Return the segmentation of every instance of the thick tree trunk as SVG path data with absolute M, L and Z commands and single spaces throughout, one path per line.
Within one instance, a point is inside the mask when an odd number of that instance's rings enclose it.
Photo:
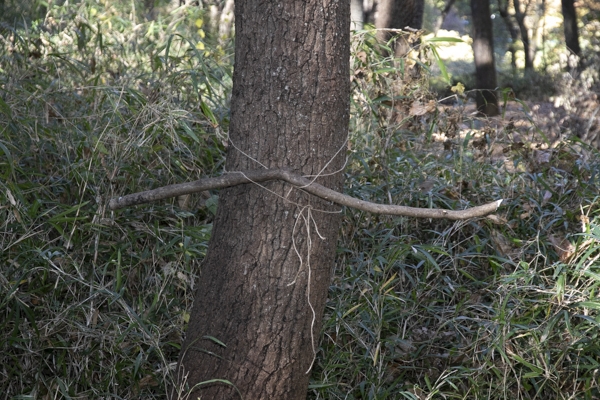
M 494 53 L 492 23 L 490 9 L 489 0 L 471 0 L 471 5 L 473 25 L 473 48 L 476 71 L 476 96 L 477 108 L 479 112 L 485 115 L 490 116 L 498 115 L 498 103 L 495 90 L 497 86 Z
M 378 35 L 380 40 L 386 42 L 397 34 L 386 30 L 387 29 L 403 29 L 407 27 L 415 29 L 422 29 L 424 6 L 424 0 L 379 0 L 377 7 L 377 15 L 375 21 L 376 29 L 382 29 Z M 395 45 L 395 55 L 402 56 L 406 54 L 410 48 L 410 43 L 407 42 L 406 38 L 400 37 Z
M 189 387 L 212 380 L 226 380 L 238 389 L 245 399 L 305 399 L 307 390 L 308 376 L 317 342 L 336 249 L 336 240 L 341 216 L 340 208 L 281 182 L 271 182 L 263 185 L 247 184 L 222 190 L 208 252 L 203 265 L 180 362 L 180 381 Z M 231 110 L 230 139 L 226 165 L 228 171 L 268 168 L 287 168 L 308 176 L 322 175 L 316 181 L 337 191 L 342 189 L 345 140 L 347 136 L 349 112 L 349 2 L 333 0 L 297 0 L 281 2 L 254 0 L 239 0 L 235 6 L 235 64 Z M 236 398 L 236 391 L 229 384 L 214 381 L 200 386 L 190 398 L 223 399 Z
M 564 32 L 566 45 L 570 52 L 571 52 L 578 57 L 581 57 L 581 49 L 579 43 L 579 36 L 577 24 L 577 18 L 574 4 L 574 0 L 562 0 L 562 10 L 564 21 Z

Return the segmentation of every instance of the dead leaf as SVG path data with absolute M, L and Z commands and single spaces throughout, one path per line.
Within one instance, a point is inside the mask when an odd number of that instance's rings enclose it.
M 181 209 L 186 210 L 190 210 L 191 196 L 192 195 L 187 194 L 186 195 L 182 195 L 177 197 L 178 205 Z
M 506 219 L 495 214 L 491 214 L 487 216 L 486 217 L 486 218 L 495 224 L 501 225 L 505 225 L 507 224 L 507 220 Z
M 510 256 L 513 251 L 513 247 L 511 243 L 501 232 L 496 230 L 492 230 L 490 235 L 495 248 L 502 255 L 510 258 Z
M 154 377 L 150 375 L 146 375 L 146 376 L 139 380 L 139 387 L 141 388 L 150 387 L 154 387 L 158 386 L 158 383 Z
M 444 195 L 451 199 L 456 200 L 460 199 L 461 197 L 459 192 L 453 188 L 448 188 L 448 187 L 443 190 Z
M 413 102 L 409 111 L 410 116 L 421 116 L 434 111 L 436 108 L 435 101 L 431 100 L 427 104 L 423 104 L 417 101 Z
M 575 251 L 575 246 L 568 241 L 565 237 L 557 235 L 551 234 L 548 237 L 549 240 L 559 257 L 560 261 L 566 263 L 573 255 Z
M 361 51 L 356 54 L 356 58 L 358 58 L 362 63 L 366 64 L 367 62 L 367 53 L 363 51 Z
M 546 204 L 550 199 L 552 197 L 552 193 L 550 191 L 546 190 L 544 193 L 542 201 L 542 205 Z
M 577 218 L 580 220 L 581 224 L 581 228 L 583 233 L 585 233 L 590 222 L 589 217 L 586 215 L 582 214 Z
M 535 150 L 534 153 L 534 157 L 537 164 L 542 164 L 549 163 L 551 159 L 552 151 L 550 150 Z
M 10 190 L 10 189 L 7 188 L 6 193 L 7 198 L 8 196 L 9 202 L 10 202 L 12 206 L 16 206 L 16 201 L 13 196 Z
M 435 185 L 436 181 L 432 179 L 427 179 L 418 184 L 419 189 L 422 193 L 426 193 L 431 192 L 431 191 Z

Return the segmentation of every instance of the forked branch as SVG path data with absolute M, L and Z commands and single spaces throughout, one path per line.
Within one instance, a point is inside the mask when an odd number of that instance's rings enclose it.
M 201 179 L 196 181 L 166 186 L 151 190 L 132 194 L 110 200 L 109 208 L 113 210 L 154 201 L 214 189 L 220 189 L 242 184 L 257 183 L 274 180 L 283 180 L 300 189 L 326 200 L 345 206 L 377 214 L 395 215 L 422 218 L 441 218 L 453 220 L 462 220 L 485 216 L 496 211 L 503 200 L 498 200 L 491 203 L 462 210 L 430 209 L 393 205 L 387 205 L 374 203 L 357 199 L 330 189 L 289 171 L 278 169 L 274 170 L 268 169 L 240 172 L 231 172 L 218 177 Z

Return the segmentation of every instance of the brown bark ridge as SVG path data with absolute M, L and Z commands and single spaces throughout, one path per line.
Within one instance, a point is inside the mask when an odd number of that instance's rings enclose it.
M 396 29 L 401 30 L 408 27 L 417 30 L 422 28 L 424 8 L 424 0 L 379 0 L 377 4 L 377 15 L 375 21 L 376 28 L 379 29 L 378 36 L 379 40 L 386 42 L 390 40 L 396 33 L 389 29 Z M 394 51 L 396 56 L 403 56 L 409 51 L 410 46 L 405 37 L 399 37 L 395 44 Z
M 476 96 L 477 110 L 482 114 L 489 116 L 494 116 L 499 114 L 497 95 L 495 90 L 497 86 L 493 40 L 492 23 L 490 9 L 489 0 L 471 0 L 472 22 L 473 30 L 472 34 L 473 40 L 473 50 L 475 63 L 476 87 L 477 91 Z
M 222 190 L 208 251 L 203 264 L 178 368 L 180 383 L 194 390 L 190 398 L 215 399 L 239 399 L 238 391 L 246 399 L 305 399 L 314 351 L 319 335 L 321 320 L 331 276 L 341 215 L 338 206 L 310 195 L 284 182 L 272 181 L 260 186 L 250 183 Z M 336 0 L 299 0 L 281 1 L 239 0 L 235 6 L 235 63 L 231 104 L 230 143 L 225 169 L 233 171 L 261 168 L 290 170 L 301 175 L 320 175 L 316 182 L 338 191 L 342 189 L 343 148 L 348 130 L 350 89 L 349 84 L 349 45 L 350 19 L 349 2 Z

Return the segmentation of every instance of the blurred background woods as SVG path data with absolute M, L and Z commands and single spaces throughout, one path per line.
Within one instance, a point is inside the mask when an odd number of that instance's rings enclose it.
M 384 1 L 352 1 L 351 111 L 345 192 L 357 198 L 383 203 L 458 209 L 504 198 L 503 208 L 489 218 L 459 223 L 376 216 L 346 209 L 308 397 L 312 399 L 424 399 L 437 397 L 494 399 L 567 398 L 598 399 L 600 348 L 598 344 L 600 267 L 599 182 L 600 113 L 599 96 L 600 7 L 595 0 L 489 0 L 489 49 L 496 81 L 484 87 L 477 78 L 474 51 L 475 32 L 472 3 L 466 0 Z M 233 1 L 0 1 L 0 392 L 8 399 L 92 398 L 163 398 L 176 385 L 177 363 L 201 265 L 210 238 L 219 192 L 207 192 L 110 213 L 105 204 L 112 197 L 222 173 L 228 137 L 234 42 Z M 488 117 L 476 102 L 481 87 L 496 94 L 498 116 Z M 397 14 L 382 14 L 388 4 Z M 396 43 L 409 45 L 400 54 Z

